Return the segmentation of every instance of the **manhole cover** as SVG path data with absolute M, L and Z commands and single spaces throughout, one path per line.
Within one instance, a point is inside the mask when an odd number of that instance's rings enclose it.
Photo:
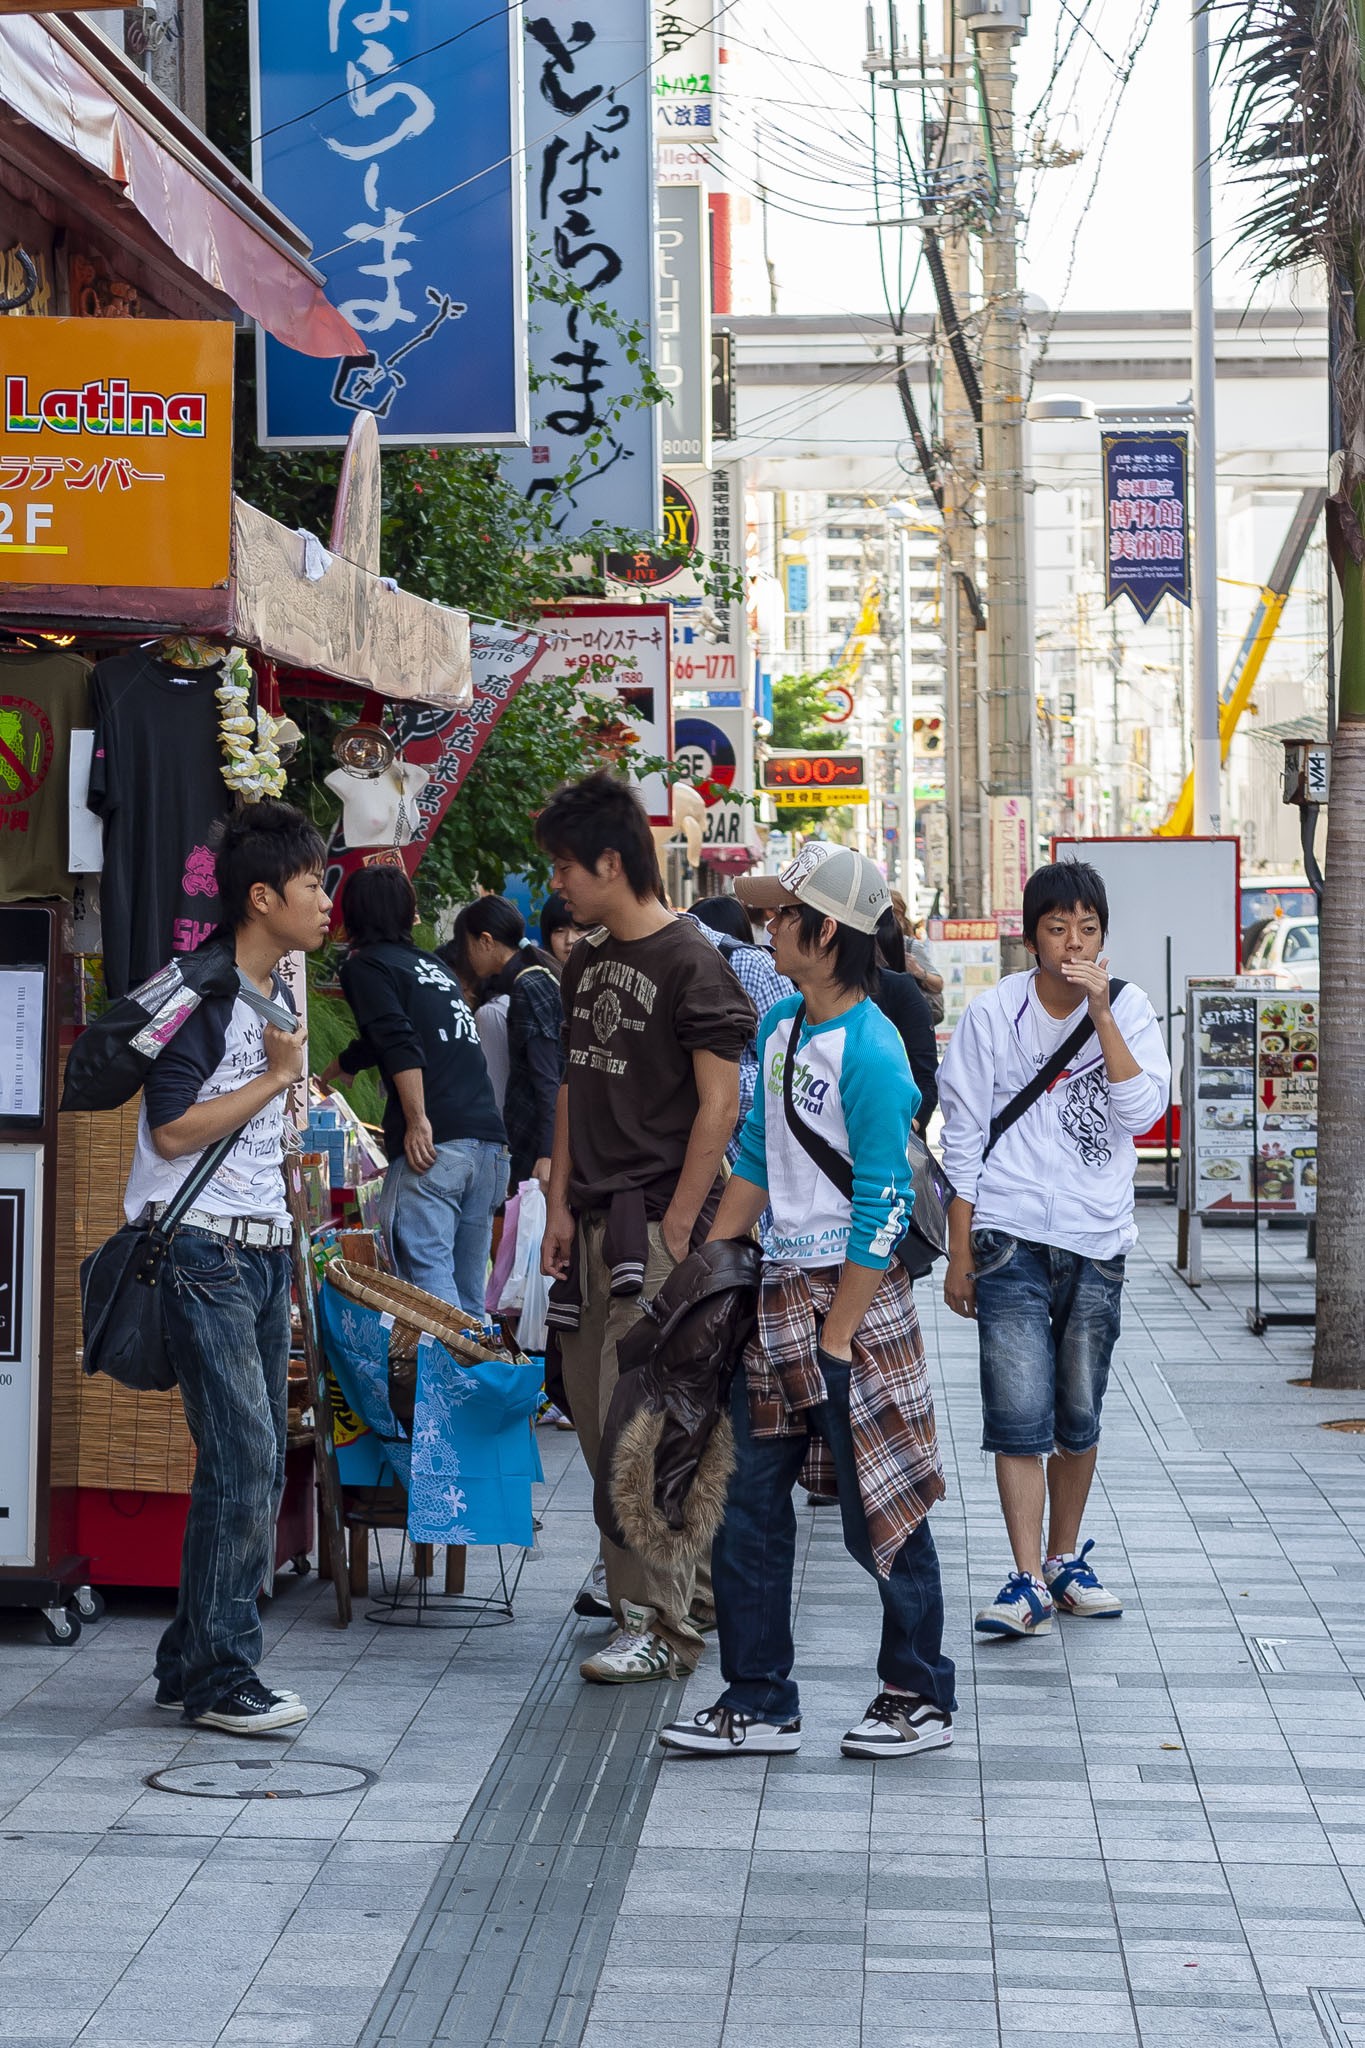
M 1344 1418 L 1325 1422 L 1319 1425 L 1324 1429 L 1341 1433 L 1356 1434 L 1365 1434 L 1365 1418 Z
M 1335 2048 L 1365 2048 L 1365 1991 L 1354 1989 L 1324 1989 L 1309 1987 L 1309 1996 L 1326 2040 Z
M 154 1773 L 143 1781 L 153 1790 L 189 1797 L 244 1800 L 291 1799 L 357 1793 L 377 1781 L 377 1773 L 359 1766 L 316 1761 L 223 1759 L 171 1766 Z

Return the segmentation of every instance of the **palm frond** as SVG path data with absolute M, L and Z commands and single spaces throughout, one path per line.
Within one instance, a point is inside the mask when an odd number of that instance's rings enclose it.
M 1365 80 L 1362 76 L 1359 0 L 1236 0 L 1219 67 L 1232 83 L 1232 105 L 1222 153 L 1236 180 L 1253 188 L 1237 241 L 1250 253 L 1261 277 L 1317 261 L 1326 269 L 1333 344 L 1333 373 L 1343 464 L 1333 503 L 1343 539 L 1358 563 L 1365 555 L 1359 514 L 1365 482 L 1365 176 Z

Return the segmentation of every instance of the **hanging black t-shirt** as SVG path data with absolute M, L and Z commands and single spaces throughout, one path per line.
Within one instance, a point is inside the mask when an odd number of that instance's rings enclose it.
M 89 804 L 104 820 L 104 862 L 101 891 L 105 978 L 109 994 L 117 998 L 152 975 L 176 952 L 192 950 L 219 922 L 219 902 L 210 842 L 213 825 L 232 810 L 232 797 L 222 777 L 219 708 L 214 693 L 222 678 L 221 668 L 179 669 L 140 651 L 99 662 L 90 681 L 95 733 Z

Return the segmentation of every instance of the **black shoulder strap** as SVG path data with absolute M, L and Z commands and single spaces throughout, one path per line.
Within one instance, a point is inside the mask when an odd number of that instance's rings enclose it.
M 1048 1091 L 1094 1032 L 1088 1012 L 1078 1025 L 1055 1050 L 1051 1057 L 1031 1080 L 992 1118 L 982 1160 L 983 1165 L 1002 1136 Z M 1108 986 L 1111 1007 L 1126 984 L 1122 979 L 1112 978 Z
M 806 1013 L 803 1001 L 794 1016 L 792 1030 L 783 1065 L 783 1102 L 788 1126 L 802 1148 L 844 1198 L 851 1201 L 853 1193 L 853 1174 L 851 1166 L 827 1140 L 812 1130 L 797 1114 L 793 1098 L 793 1071 L 800 1034 Z
M 204 1151 L 177 1193 L 168 1204 L 166 1209 L 153 1227 L 160 1235 L 167 1236 L 175 1229 L 184 1213 L 191 1207 L 236 1144 L 246 1126 L 243 1124 L 227 1134 Z

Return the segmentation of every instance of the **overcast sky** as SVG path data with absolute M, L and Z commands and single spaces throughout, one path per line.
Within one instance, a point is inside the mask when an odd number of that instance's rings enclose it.
M 1192 262 L 1190 31 L 1188 0 L 1162 0 L 1121 95 L 1116 80 L 1147 10 L 1146 0 L 1035 0 L 1028 33 L 1016 47 L 1017 103 L 1022 119 L 1043 104 L 1035 125 L 1051 144 L 1083 151 L 1078 163 L 1026 178 L 1022 191 L 1030 212 L 1023 246 L 1022 283 L 1050 306 L 1072 310 L 1188 307 Z M 860 67 L 865 47 L 864 8 L 853 0 L 741 0 L 732 21 L 736 77 L 761 128 L 765 178 L 771 189 L 769 249 L 778 277 L 779 311 L 871 311 L 883 305 L 875 233 L 862 224 L 871 217 L 871 129 L 868 82 Z M 1220 256 L 1214 285 L 1220 304 L 1246 304 L 1251 284 L 1228 250 L 1239 197 L 1216 177 Z M 921 277 L 913 303 L 928 304 Z M 915 20 L 914 6 L 902 5 L 902 20 Z M 1058 50 L 1064 55 L 1048 94 Z M 939 13 L 938 0 L 929 0 L 931 22 Z M 916 99 L 901 95 L 908 116 Z M 919 237 L 907 236 L 912 259 Z

